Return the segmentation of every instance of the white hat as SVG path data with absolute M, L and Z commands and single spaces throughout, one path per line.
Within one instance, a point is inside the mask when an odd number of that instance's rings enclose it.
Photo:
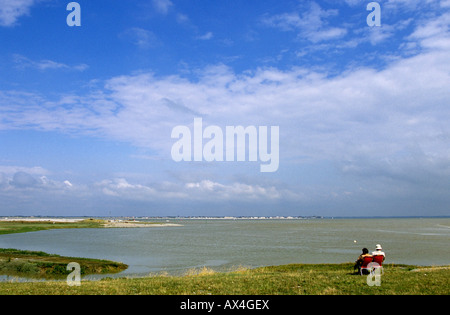
M 376 246 L 376 250 L 381 250 L 382 248 L 380 244 L 377 244 Z

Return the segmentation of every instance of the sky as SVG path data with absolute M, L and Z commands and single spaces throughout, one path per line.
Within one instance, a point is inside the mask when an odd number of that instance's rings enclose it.
M 369 0 L 234 0 L 220 1 L 190 0 L 77 0 L 80 10 L 68 8 L 69 0 L 0 0 L 0 216 L 27 215 L 60 216 L 450 216 L 450 0 L 380 0 L 378 13 L 367 8 Z M 272 172 L 261 172 L 262 154 L 251 160 L 249 136 L 244 160 L 206 160 L 204 150 L 202 161 L 173 159 L 173 146 L 183 139 L 192 145 L 192 153 L 200 135 L 201 146 L 213 143 L 224 152 L 235 148 L 225 145 L 228 126 L 254 127 L 259 140 L 256 150 L 261 150 L 261 127 L 278 127 L 279 135 L 269 132 L 268 145 L 278 157 L 278 167 Z M 178 125 L 191 131 L 191 138 L 172 135 Z M 223 133 L 223 138 L 216 133 L 201 137 L 210 125 Z M 369 25 L 368 15 L 380 16 L 380 26 Z M 194 126 L 195 119 L 203 121 L 199 129 Z M 79 18 L 80 25 L 68 25 Z

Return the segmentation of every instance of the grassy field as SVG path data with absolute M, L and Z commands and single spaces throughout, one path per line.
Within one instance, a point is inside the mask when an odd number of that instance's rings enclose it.
M 225 273 L 217 273 L 208 269 L 192 270 L 184 276 L 155 275 L 142 278 L 133 278 L 105 279 L 97 281 L 83 281 L 79 287 L 70 287 L 64 282 L 14 283 L 0 283 L 0 294 L 37 295 L 135 295 L 139 294 L 154 295 L 446 295 L 450 294 L 450 267 L 420 267 L 401 265 L 385 265 L 380 286 L 368 286 L 367 281 L 367 276 L 360 276 L 353 273 L 353 263 L 346 264 L 290 265 L 266 267 L 254 269 L 243 269 Z

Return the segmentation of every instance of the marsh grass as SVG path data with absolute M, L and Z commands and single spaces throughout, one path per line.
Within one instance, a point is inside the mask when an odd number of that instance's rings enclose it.
M 125 270 L 128 266 L 122 263 L 105 260 L 73 257 L 66 257 L 57 255 L 53 255 L 43 252 L 12 249 L 0 249 L 0 275 L 4 275 L 22 277 L 36 279 L 56 279 L 65 277 L 71 272 L 66 269 L 69 262 L 76 262 L 80 264 L 81 270 L 81 275 L 93 274 L 116 273 Z
M 207 268 L 201 268 L 181 276 L 159 275 L 142 278 L 131 278 L 107 279 L 96 281 L 82 281 L 81 287 L 69 287 L 66 283 L 60 282 L 14 283 L 0 283 L 0 294 L 28 294 L 45 295 L 66 294 L 95 295 L 99 294 L 112 295 L 134 295 L 138 294 L 155 295 L 448 295 L 450 291 L 449 285 L 450 273 L 450 268 L 428 268 L 404 265 L 386 265 L 380 286 L 368 287 L 365 276 L 360 276 L 353 273 L 353 263 L 344 264 L 318 264 L 310 265 L 296 264 L 280 266 L 263 267 L 254 269 L 242 269 L 229 272 L 214 272 Z
M 8 234 L 19 233 L 34 232 L 43 230 L 56 229 L 79 228 L 100 228 L 104 226 L 105 222 L 104 220 L 92 219 L 87 219 L 82 221 L 74 222 L 59 222 L 37 221 L 0 221 L 0 234 Z

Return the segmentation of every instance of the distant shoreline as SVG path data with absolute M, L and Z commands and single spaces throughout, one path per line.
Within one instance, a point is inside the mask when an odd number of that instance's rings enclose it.
M 165 226 L 183 226 L 180 224 L 170 223 L 166 222 L 162 223 L 156 223 L 152 222 L 140 221 L 134 219 L 130 220 L 124 219 L 113 219 L 109 220 L 101 219 L 101 223 L 103 227 L 108 228 L 143 228 Z M 58 218 L 50 217 L 4 217 L 0 218 L 0 222 L 15 222 L 38 223 L 78 223 L 91 219 L 81 218 L 64 218 L 56 217 Z
M 295 216 L 193 216 L 114 216 L 43 216 L 37 215 L 33 216 L 19 215 L 12 215 L 10 216 L 4 215 L 0 217 L 0 221 L 24 221 L 49 222 L 74 223 L 93 218 L 108 221 L 127 221 L 152 220 L 232 220 L 296 220 L 319 219 L 323 219 L 327 220 L 332 219 L 429 219 L 450 218 L 450 216 L 440 215 L 442 216 L 347 216 Z
M 142 228 L 165 227 L 174 227 L 181 226 L 183 225 L 167 222 L 157 222 L 147 221 L 129 220 L 115 219 L 111 220 L 88 218 L 66 218 L 20 217 L 4 217 L 0 219 L 0 235 L 5 234 L 19 233 L 34 232 L 42 230 L 57 229 L 82 228 Z
M 139 228 L 160 227 L 166 227 L 170 226 L 171 227 L 182 226 L 181 224 L 167 223 L 155 223 L 151 222 L 133 221 L 112 220 L 108 220 L 104 225 L 105 228 Z
M 50 222 L 67 223 L 71 223 L 80 222 L 84 220 L 86 219 L 81 219 L 70 218 L 72 219 L 66 218 L 54 218 L 48 217 L 50 218 L 46 218 L 38 217 L 40 218 L 30 217 L 5 217 L 0 219 L 1 222 L 18 222 L 22 221 L 27 222 Z
M 66 217 L 62 216 L 0 216 L 0 221 L 22 221 L 51 222 L 49 221 L 58 222 L 71 222 L 69 223 L 79 222 L 88 219 L 96 219 L 108 221 L 124 221 L 155 220 L 203 220 L 207 219 L 216 220 L 238 220 L 240 219 L 247 220 L 251 219 L 256 220 L 293 220 L 316 219 L 327 219 L 326 217 L 316 216 L 152 216 L 144 216 L 140 217 L 132 216 L 119 216 L 115 217 L 107 216 L 84 216 L 80 217 L 70 216 Z M 143 223 L 147 221 L 139 221 Z

